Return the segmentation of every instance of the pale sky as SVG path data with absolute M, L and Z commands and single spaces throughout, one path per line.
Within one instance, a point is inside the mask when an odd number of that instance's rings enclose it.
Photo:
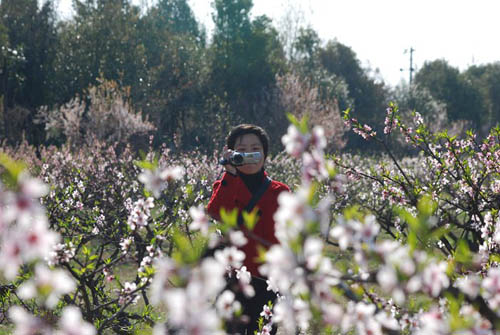
M 310 24 L 316 30 L 323 41 L 336 39 L 341 43 L 350 47 L 355 52 L 363 67 L 378 68 L 384 81 L 393 86 L 397 85 L 402 79 L 409 81 L 410 54 L 404 50 L 414 49 L 413 58 L 414 69 L 418 70 L 427 60 L 446 59 L 449 64 L 462 70 L 473 64 L 477 65 L 500 61 L 500 0 L 334 0 L 254 0 L 253 15 L 267 14 L 277 25 L 282 21 L 287 9 L 294 8 L 293 13 L 302 12 L 303 16 L 302 22 L 306 25 Z M 211 0 L 188 0 L 199 22 L 203 23 L 209 31 L 213 26 Z M 67 11 L 72 0 L 59 0 L 61 11 Z M 150 3 L 155 0 L 134 0 L 135 3 Z

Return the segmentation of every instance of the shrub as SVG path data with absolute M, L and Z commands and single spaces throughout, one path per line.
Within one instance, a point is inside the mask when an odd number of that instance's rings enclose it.
M 109 144 L 116 143 L 125 143 L 135 134 L 145 135 L 155 129 L 154 125 L 143 119 L 140 112 L 134 112 L 129 101 L 130 92 L 126 89 L 120 89 L 116 82 L 102 80 L 98 86 L 89 87 L 86 98 L 77 97 L 61 107 L 54 109 L 43 107 L 38 112 L 38 123 L 44 123 L 48 138 L 58 139 L 62 134 L 72 147 L 76 147 L 85 143 L 90 144 L 94 141 L 104 141 Z

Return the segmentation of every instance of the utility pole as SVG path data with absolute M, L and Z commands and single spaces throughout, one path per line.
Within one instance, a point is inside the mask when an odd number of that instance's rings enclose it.
M 409 87 L 411 87 L 413 78 L 413 71 L 415 70 L 413 66 L 413 54 L 415 50 L 415 49 L 412 48 L 414 47 L 410 47 L 409 51 L 407 48 L 404 52 L 406 54 L 408 51 L 410 54 L 410 59 L 409 76 Z M 401 68 L 400 70 L 402 71 L 405 70 Z

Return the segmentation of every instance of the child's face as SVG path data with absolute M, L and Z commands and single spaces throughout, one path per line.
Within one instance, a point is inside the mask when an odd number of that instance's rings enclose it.
M 245 174 L 253 174 L 259 172 L 262 168 L 265 160 L 264 155 L 263 146 L 258 136 L 254 134 L 244 134 L 236 139 L 235 146 L 234 150 L 240 152 L 246 153 L 251 152 L 259 152 L 263 155 L 261 159 L 258 163 L 252 164 L 248 164 L 236 167 L 239 171 Z

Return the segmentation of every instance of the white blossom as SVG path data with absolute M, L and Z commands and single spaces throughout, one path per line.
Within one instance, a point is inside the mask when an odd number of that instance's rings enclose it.
M 232 318 L 235 313 L 241 309 L 241 305 L 239 301 L 235 300 L 235 294 L 229 290 L 225 290 L 218 298 L 216 302 L 216 307 L 219 314 L 222 318 L 227 319 Z
M 14 324 L 14 330 L 13 335 L 50 335 L 53 333 L 51 328 L 47 325 L 40 319 L 29 313 L 20 306 L 12 306 L 9 310 L 9 316 Z
M 470 275 L 462 277 L 461 277 L 457 279 L 455 283 L 458 288 L 464 293 L 468 296 L 473 299 L 476 298 L 479 293 L 481 285 L 481 283 L 480 278 L 476 275 Z
M 282 138 L 282 142 L 284 145 L 287 153 L 294 157 L 299 158 L 308 146 L 309 142 L 310 134 L 304 135 L 302 134 L 295 125 L 289 125 L 287 132 Z
M 217 250 L 214 255 L 215 259 L 225 266 L 228 269 L 232 268 L 236 269 L 240 268 L 243 264 L 243 260 L 245 259 L 245 255 L 243 251 L 240 250 L 233 246 L 227 247 L 221 250 Z
M 483 292 L 482 293 L 483 296 L 487 301 L 491 308 L 495 310 L 500 307 L 500 268 L 496 267 L 489 269 L 486 276 L 483 280 L 482 285 Z
M 195 207 L 194 206 L 189 209 L 189 213 L 192 219 L 193 220 L 189 226 L 190 229 L 197 231 L 199 230 L 204 236 L 207 236 L 209 232 L 209 226 L 210 218 L 206 213 L 203 205 L 200 204 L 199 206 Z
M 72 292 L 76 287 L 76 285 L 72 278 L 64 271 L 59 269 L 51 270 L 43 264 L 37 264 L 35 268 L 34 277 L 28 281 L 23 283 L 18 289 L 18 294 L 21 298 L 26 299 L 38 298 L 43 299 L 45 305 L 49 308 L 54 308 L 62 295 Z
M 441 291 L 449 286 L 449 279 L 446 273 L 447 263 L 445 262 L 440 262 L 438 263 L 432 263 L 427 266 L 422 273 L 422 282 L 423 290 L 427 293 L 434 297 L 437 297 Z
M 96 330 L 93 325 L 83 320 L 82 315 L 80 309 L 74 306 L 68 306 L 64 308 L 59 323 L 59 330 L 54 333 L 57 335 L 92 335 L 96 334 Z

